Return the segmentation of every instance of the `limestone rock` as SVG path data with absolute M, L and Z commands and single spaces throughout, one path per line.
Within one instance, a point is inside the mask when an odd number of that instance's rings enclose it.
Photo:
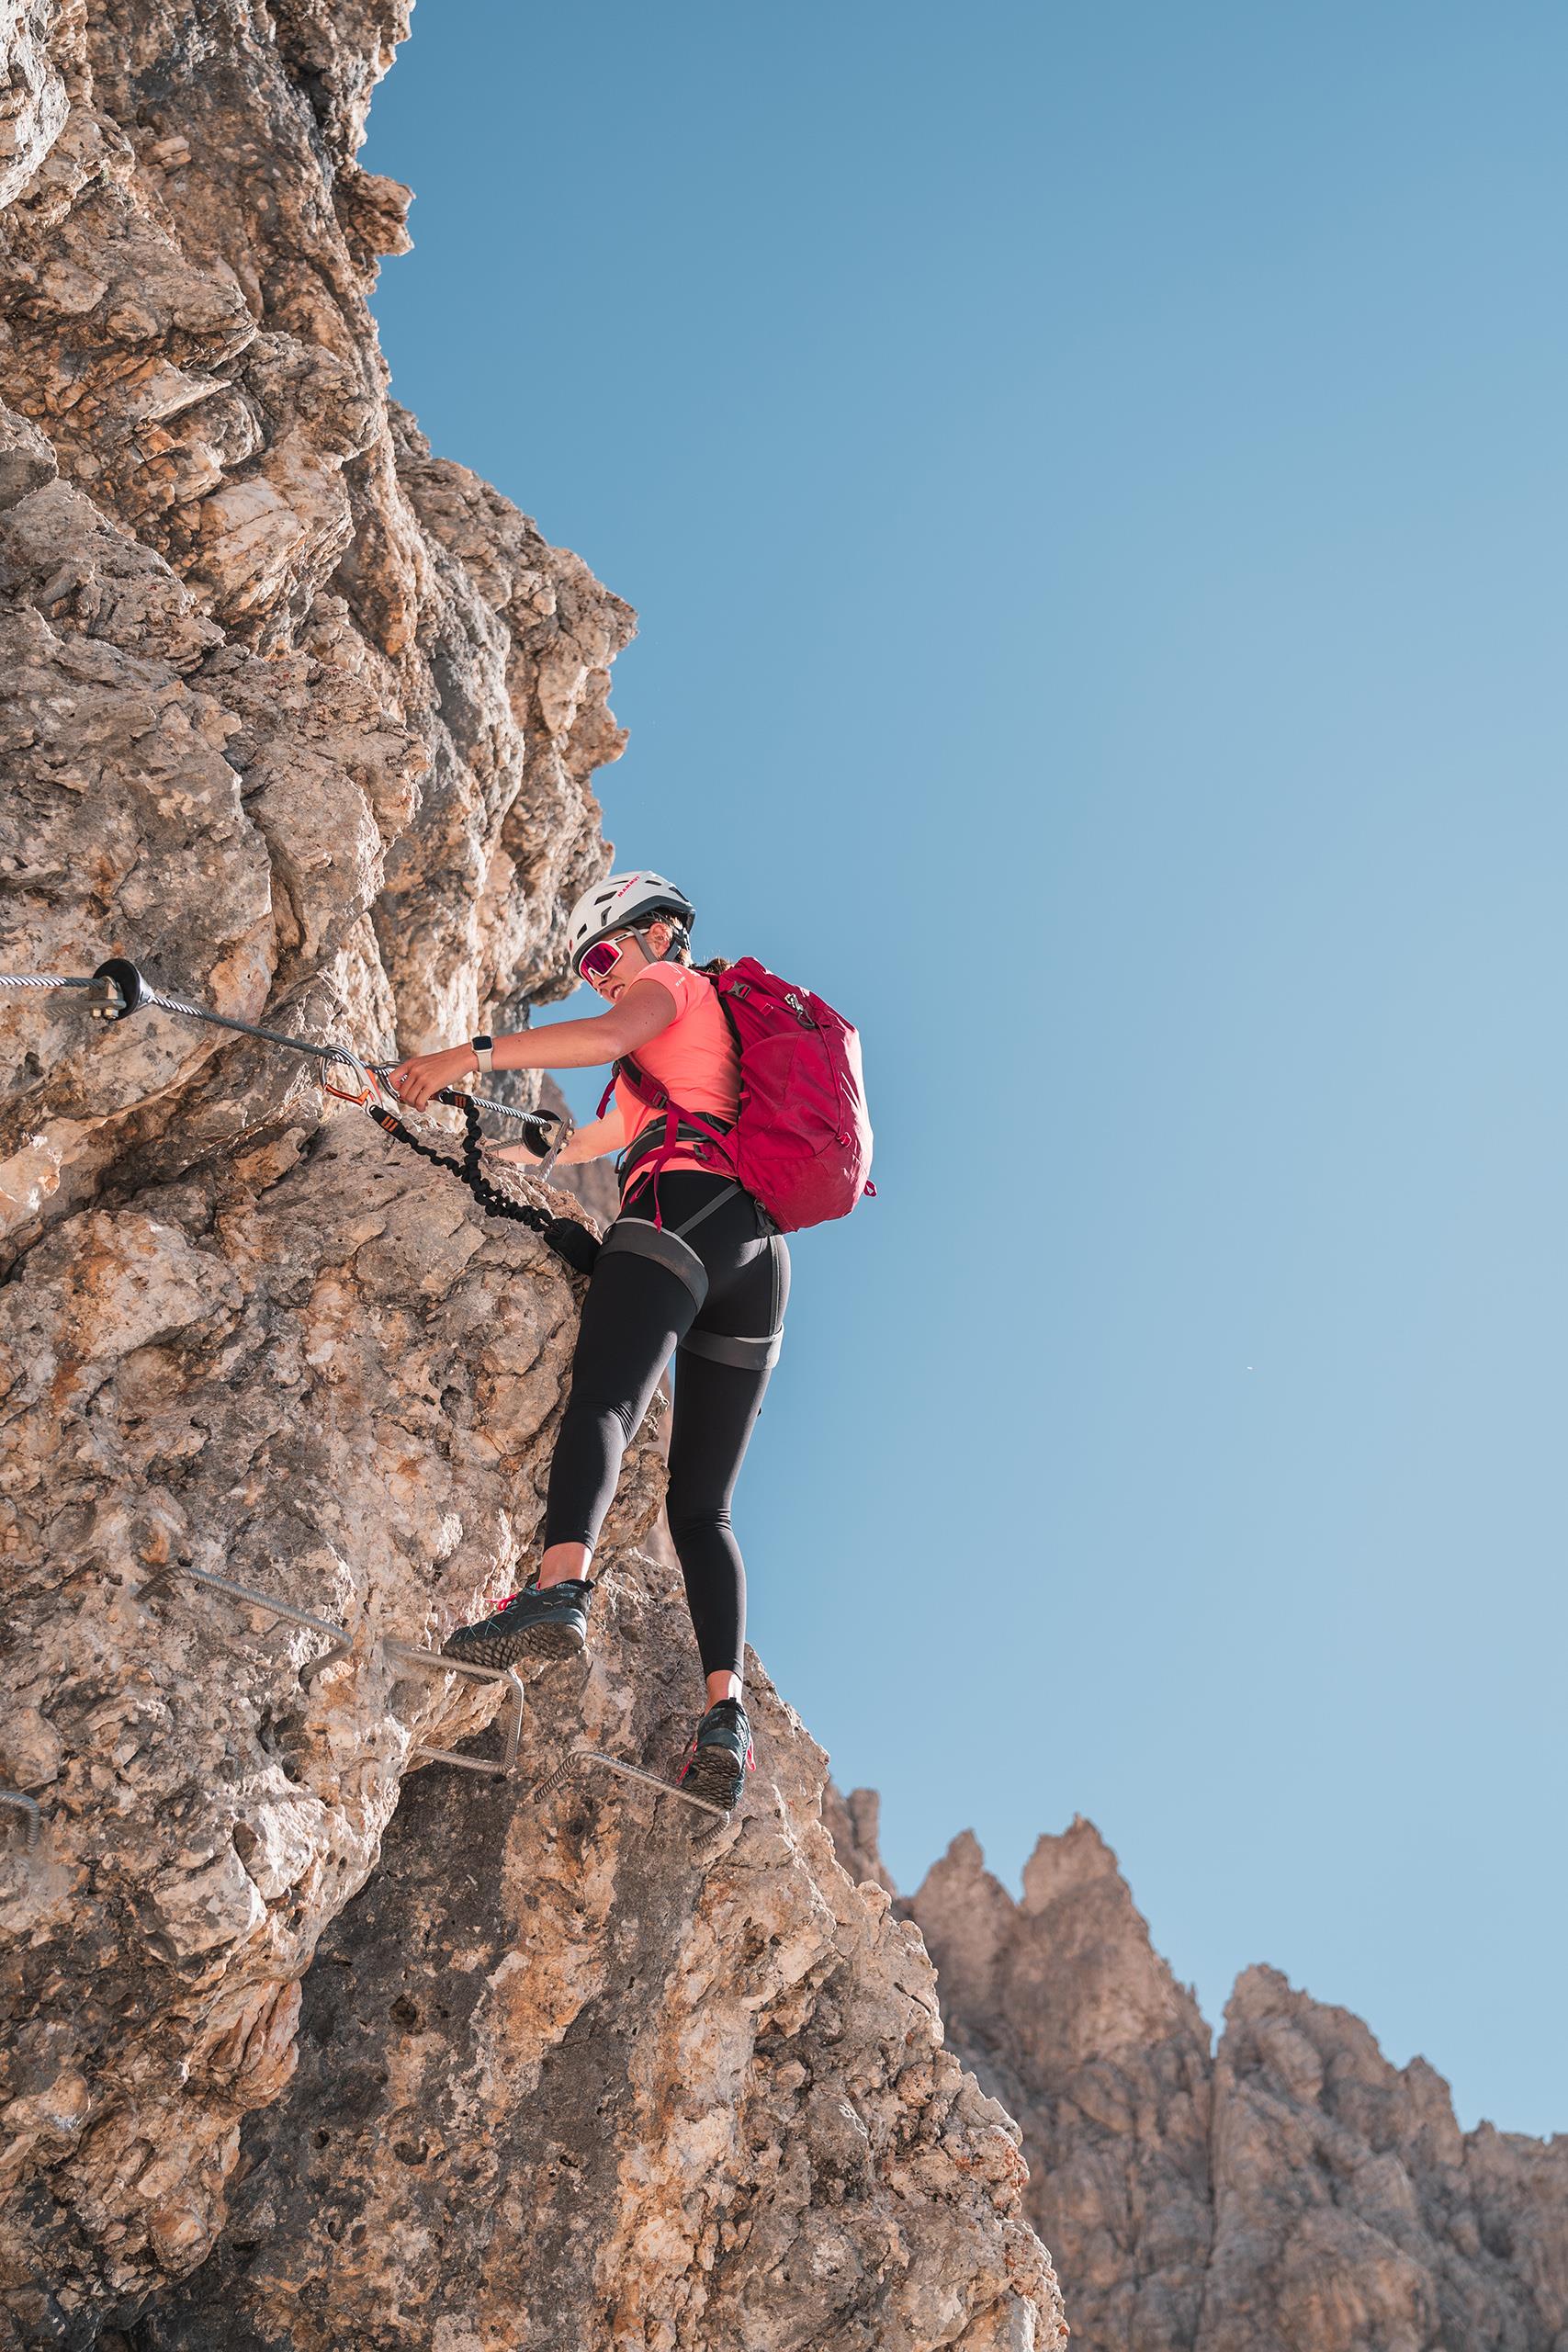
M 59 13 L 57 0 L 0 0 L 0 206 L 8 202 L 34 176 L 66 119 L 68 103 L 64 83 L 50 49 Z
M 892 1918 L 886 1895 L 838 1870 L 818 1815 L 826 1759 L 758 1674 L 759 1774 L 742 1818 L 713 1839 L 698 1818 L 592 1770 L 522 1804 L 513 1785 L 422 1775 L 388 1826 L 378 1871 L 325 1937 L 305 1986 L 299 2072 L 280 2102 L 245 2123 L 227 2237 L 201 2269 L 144 2315 L 138 2343 L 169 2352 L 213 2344 L 318 2352 L 350 2342 L 407 2347 L 458 2342 L 477 2352 L 611 2352 L 626 2346 L 908 2352 L 926 2346 L 1050 2347 L 1063 2341 L 1049 2259 L 1021 2217 L 1024 2176 L 1014 2127 L 942 2046 L 931 1971 L 915 1929 Z M 545 1776 L 572 1736 L 671 1771 L 702 1697 L 676 1573 L 645 1556 L 624 1562 L 600 1597 L 593 1667 L 537 1686 L 526 1747 L 527 1777 Z
M 71 109 L 0 220 L 0 738 L 13 790 L 0 848 L 0 969 L 91 971 L 107 952 L 129 954 L 165 988 L 321 1035 L 349 1026 L 367 1049 L 408 1049 L 473 1030 L 498 1007 L 559 991 L 560 901 L 604 865 L 591 775 L 622 745 L 605 706 L 609 664 L 632 630 L 628 609 L 465 469 L 436 460 L 388 398 L 366 287 L 333 198 L 342 174 L 357 237 L 391 199 L 352 164 L 371 86 L 407 20 L 399 6 L 266 11 L 209 0 L 186 12 L 143 0 L 62 15 L 47 54 Z M 227 1147 L 285 1099 L 293 1075 L 195 1027 L 139 1023 L 106 1045 L 66 999 L 28 1006 L 26 1053 L 10 1057 L 0 1116 L 0 1229 L 13 1250 L 95 1194 L 109 1167 L 145 1146 L 166 1174 L 175 1091 L 192 1156 Z M 11 12 L 17 74 L 28 65 L 49 11 Z
M 1196 2344 L 1212 2228 L 1208 2171 L 1212 2090 L 1208 2032 L 1191 1998 L 1156 1955 L 1111 1853 L 1089 1824 L 1078 1821 L 1061 1838 L 1041 1839 L 1026 1870 L 1021 1905 L 985 1869 L 978 1844 L 966 1834 L 931 1871 L 909 1906 L 934 1959 L 952 2046 L 1020 2120 L 1030 2172 L 1026 2209 L 1062 2264 L 1076 2343 L 1111 2352 L 1169 2352 Z
M 50 2278 L 68 2341 L 91 2341 L 73 2315 L 133 2307 L 148 2283 L 199 2257 L 218 2224 L 238 2116 L 288 2076 L 291 2007 L 321 1928 L 367 1875 L 417 1741 L 444 1745 L 482 1718 L 473 1687 L 410 1674 L 380 1650 L 378 1634 L 426 1643 L 520 1576 L 571 1342 L 571 1278 L 534 1236 L 484 1218 L 455 1182 L 389 1148 L 367 1122 L 346 1111 L 322 1125 L 313 1116 L 197 1175 L 66 1222 L 33 1249 L 0 1296 L 10 1515 L 5 1672 L 30 1783 L 48 1786 L 42 1851 L 7 1854 L 0 1922 L 10 1937 L 3 1985 L 24 2055 L 31 2034 L 91 2092 L 78 2135 L 20 2133 L 6 2155 L 19 2195 L 7 2249 L 11 2285 Z M 139 1598 L 156 1570 L 189 1563 L 352 1628 L 355 1656 L 306 1689 L 298 1670 L 323 1644 L 183 1580 Z M 618 1504 L 621 1540 L 646 1528 L 659 1502 L 658 1457 L 642 1448 Z M 173 2239 L 154 2217 L 176 2188 L 182 2225 Z M 6 2056 L 0 2097 L 28 2096 Z
M 1214 2237 L 1200 2352 L 1251 2352 L 1258 2312 L 1290 2313 L 1297 2340 L 1315 2352 L 1359 2352 L 1359 2347 L 1496 2346 L 1511 2352 L 1557 2352 L 1568 2337 L 1568 2136 L 1542 2143 L 1485 2126 L 1461 2134 L 1443 2079 L 1421 2058 L 1401 2070 L 1387 2063 L 1359 2019 L 1292 1989 L 1275 1971 L 1254 1967 L 1241 1975 L 1229 2004 L 1215 2071 Z
M 0 511 L 12 507 L 29 493 L 53 479 L 57 470 L 54 454 L 45 435 L 24 418 L 0 407 Z
M 876 1792 L 862 1789 L 852 1792 L 846 1798 L 829 1780 L 823 1796 L 823 1818 L 832 1838 L 839 1861 L 857 1882 L 870 1881 L 892 1896 L 897 1891 L 882 1861 L 879 1849 L 880 1798 Z
M 1156 1955 L 1108 1847 L 1080 1820 L 1062 1836 L 1040 1839 L 1017 1903 L 987 1871 L 974 1838 L 961 1837 L 900 1911 L 919 1924 L 934 1960 L 950 2045 L 1019 2120 L 1030 2174 L 1024 2209 L 1055 2253 L 1077 2346 L 1100 2352 L 1562 2352 L 1568 2342 L 1568 2140 L 1458 2129 L 1446 2084 L 1422 2058 L 1396 2069 L 1355 2017 L 1315 2001 L 1269 1968 L 1251 1968 L 1237 1980 L 1216 2052 L 1192 1997 Z M 859 1791 L 825 1806 L 843 1859 L 863 1877 L 877 1870 L 874 1800 Z
M 700 1695 L 675 1574 L 659 1540 L 660 1408 L 634 1442 L 603 1548 L 602 1655 L 583 1690 L 526 1694 L 520 1776 L 493 1781 L 429 1758 L 491 1729 L 500 1692 L 406 1659 L 521 1581 L 530 1561 L 581 1288 L 542 1243 L 323 1092 L 321 1062 L 153 1009 L 100 1026 L 72 993 L 0 995 L 1 1781 L 16 1803 L 0 1813 L 0 2344 L 80 2351 L 127 2341 L 515 2345 L 524 2305 L 542 2343 L 1050 2348 L 1061 2335 L 1050 2261 L 1025 2221 L 1013 2131 L 944 2051 L 919 1936 L 838 1869 L 820 1816 L 824 1760 L 784 1704 L 763 1699 L 768 1760 L 750 1811 L 706 1859 L 586 1782 L 530 1805 L 579 1713 L 604 1747 L 671 1764 Z M 406 192 L 355 162 L 372 87 L 408 26 L 404 0 L 0 0 L 0 973 L 82 975 L 127 955 L 163 989 L 299 1038 L 385 1055 L 512 1025 L 566 988 L 564 907 L 607 863 L 592 777 L 622 746 L 606 695 L 629 610 L 392 407 L 366 299 L 379 254 L 401 249 Z M 533 2213 L 548 2215 L 553 2272 L 522 2238 Z M 336 1626 L 351 1647 L 317 1673 Z

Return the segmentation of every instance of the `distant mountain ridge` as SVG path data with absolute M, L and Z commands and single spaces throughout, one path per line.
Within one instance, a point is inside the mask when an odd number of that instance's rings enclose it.
M 1079 2352 L 1568 2352 L 1568 2139 L 1459 2129 L 1446 2083 L 1423 2058 L 1395 2068 L 1359 2018 L 1296 1990 L 1273 1968 L 1251 1967 L 1236 1980 L 1216 2048 L 1193 1996 L 1157 1954 L 1111 1852 L 1092 1825 L 1079 1818 L 1062 1835 L 1039 1839 L 1018 1903 L 989 1871 L 974 1836 L 963 1834 L 897 1910 L 919 1924 L 934 1963 L 950 2047 L 1021 2124 L 1031 2177 L 1024 2209 L 1054 2256 Z M 837 1802 L 829 1817 L 845 1867 L 892 1892 L 876 1848 L 877 1800 L 863 1790 Z

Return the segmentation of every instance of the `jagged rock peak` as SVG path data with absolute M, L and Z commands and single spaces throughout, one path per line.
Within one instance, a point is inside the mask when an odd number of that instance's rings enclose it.
M 1214 2228 L 1201 2352 L 1243 2352 L 1250 2344 L 1248 2312 L 1290 2313 L 1306 2352 L 1336 2352 L 1364 2344 L 1495 2345 L 1523 2352 L 1558 2352 L 1568 2330 L 1568 2139 L 1459 2130 L 1445 2081 L 1422 2057 L 1401 2069 L 1385 2059 L 1369 2028 L 1350 2012 L 1315 2001 L 1271 1968 L 1251 1967 L 1236 1980 L 1215 2062 L 1213 2140 Z
M 879 1850 L 880 1796 L 875 1792 L 858 1788 L 844 1796 L 830 1780 L 826 1783 L 823 1799 L 823 1818 L 832 1838 L 838 1860 L 854 1881 L 871 1881 L 890 1895 L 895 1892 L 892 1881 L 883 1865 Z
M 1056 1836 L 1042 1835 L 1022 1871 L 1021 1909 L 1031 1914 L 1044 1911 L 1053 1902 L 1100 1880 L 1122 1884 L 1117 1858 L 1093 1824 L 1077 1815 L 1066 1832 Z
M 1144 2044 L 1168 2032 L 1192 2035 L 1207 2046 L 1208 2033 L 1194 2002 L 1155 1950 L 1112 1852 L 1093 1825 L 1079 1817 L 1061 1835 L 1041 1837 L 1025 1867 L 1021 1903 L 985 1868 L 983 1851 L 970 1831 L 957 1836 L 910 1901 L 940 1970 L 963 1984 L 965 2003 L 992 2012 L 997 2044 L 1030 2049 L 1043 2064 L 1072 2064 L 1090 2052 Z M 1051 2033 L 1063 2031 L 1068 2040 L 1047 2046 Z
M 1253 1966 L 1237 1977 L 1215 2052 L 1194 2000 L 1156 1954 L 1110 1849 L 1090 1824 L 1077 1819 L 1065 1834 L 1039 1840 L 1018 1904 L 990 1873 L 973 1835 L 960 1835 L 900 1911 L 920 1923 L 935 1962 L 949 2043 L 1020 2121 L 1031 2175 L 1025 2208 L 1055 2253 L 1078 2346 L 1100 2352 L 1247 2352 L 1286 2344 L 1295 2352 L 1563 2352 L 1568 2340 L 1568 2140 L 1459 2129 L 1445 2081 L 1423 2057 L 1393 2066 L 1362 2019 L 1300 1991 L 1274 1968 Z M 852 1864 L 865 1876 L 876 1862 L 872 1810 L 861 1793 Z

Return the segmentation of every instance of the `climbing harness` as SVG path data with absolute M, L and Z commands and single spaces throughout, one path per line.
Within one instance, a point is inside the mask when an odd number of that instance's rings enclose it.
M 707 1817 L 706 1833 L 727 1826 L 732 1815 L 727 1811 L 638 1767 L 584 1745 L 572 1747 L 559 1764 L 529 1792 L 527 1802 L 535 1803 L 564 1787 L 574 1767 L 588 1763 L 652 1790 L 658 1796 L 671 1797 Z
M 539 1235 L 557 1256 L 579 1272 L 591 1273 L 600 1246 L 593 1232 L 570 1216 L 557 1216 L 500 1190 L 482 1169 L 480 1111 L 489 1111 L 527 1127 L 531 1142 L 546 1151 L 536 1180 L 547 1179 L 570 1129 L 558 1115 L 449 1089 L 442 1090 L 434 1100 L 461 1109 L 465 1125 L 460 1159 L 453 1159 L 416 1137 L 400 1114 L 403 1107 L 385 1084 L 389 1064 L 368 1063 L 351 1049 L 334 1043 L 306 1040 L 220 1013 L 153 987 L 132 961 L 118 956 L 106 959 L 90 977 L 0 973 L 0 990 L 86 990 L 86 1009 L 95 1020 L 118 1022 L 147 1007 L 204 1023 L 318 1061 L 321 1085 L 333 1097 L 365 1109 L 379 1126 L 422 1158 L 457 1176 L 488 1214 L 523 1223 Z M 334 1082 L 344 1072 L 351 1084 Z

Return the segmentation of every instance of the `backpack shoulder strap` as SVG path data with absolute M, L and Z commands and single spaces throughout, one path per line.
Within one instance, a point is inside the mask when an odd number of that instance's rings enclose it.
M 616 1060 L 612 1066 L 609 1079 L 599 1102 L 597 1115 L 603 1119 L 608 1108 L 618 1082 L 624 1080 L 628 1090 L 645 1107 L 662 1108 L 669 1104 L 668 1091 L 640 1068 L 633 1057 L 627 1056 Z
M 612 1084 L 618 1080 L 624 1080 L 637 1098 L 649 1107 L 662 1109 L 668 1105 L 671 1098 L 667 1090 L 637 1063 L 634 1056 L 627 1055 L 619 1058 L 613 1066 Z
M 738 1056 L 742 1056 L 744 1052 L 744 1041 L 728 1000 L 728 992 L 719 981 L 715 981 L 715 993 L 718 1005 Z

